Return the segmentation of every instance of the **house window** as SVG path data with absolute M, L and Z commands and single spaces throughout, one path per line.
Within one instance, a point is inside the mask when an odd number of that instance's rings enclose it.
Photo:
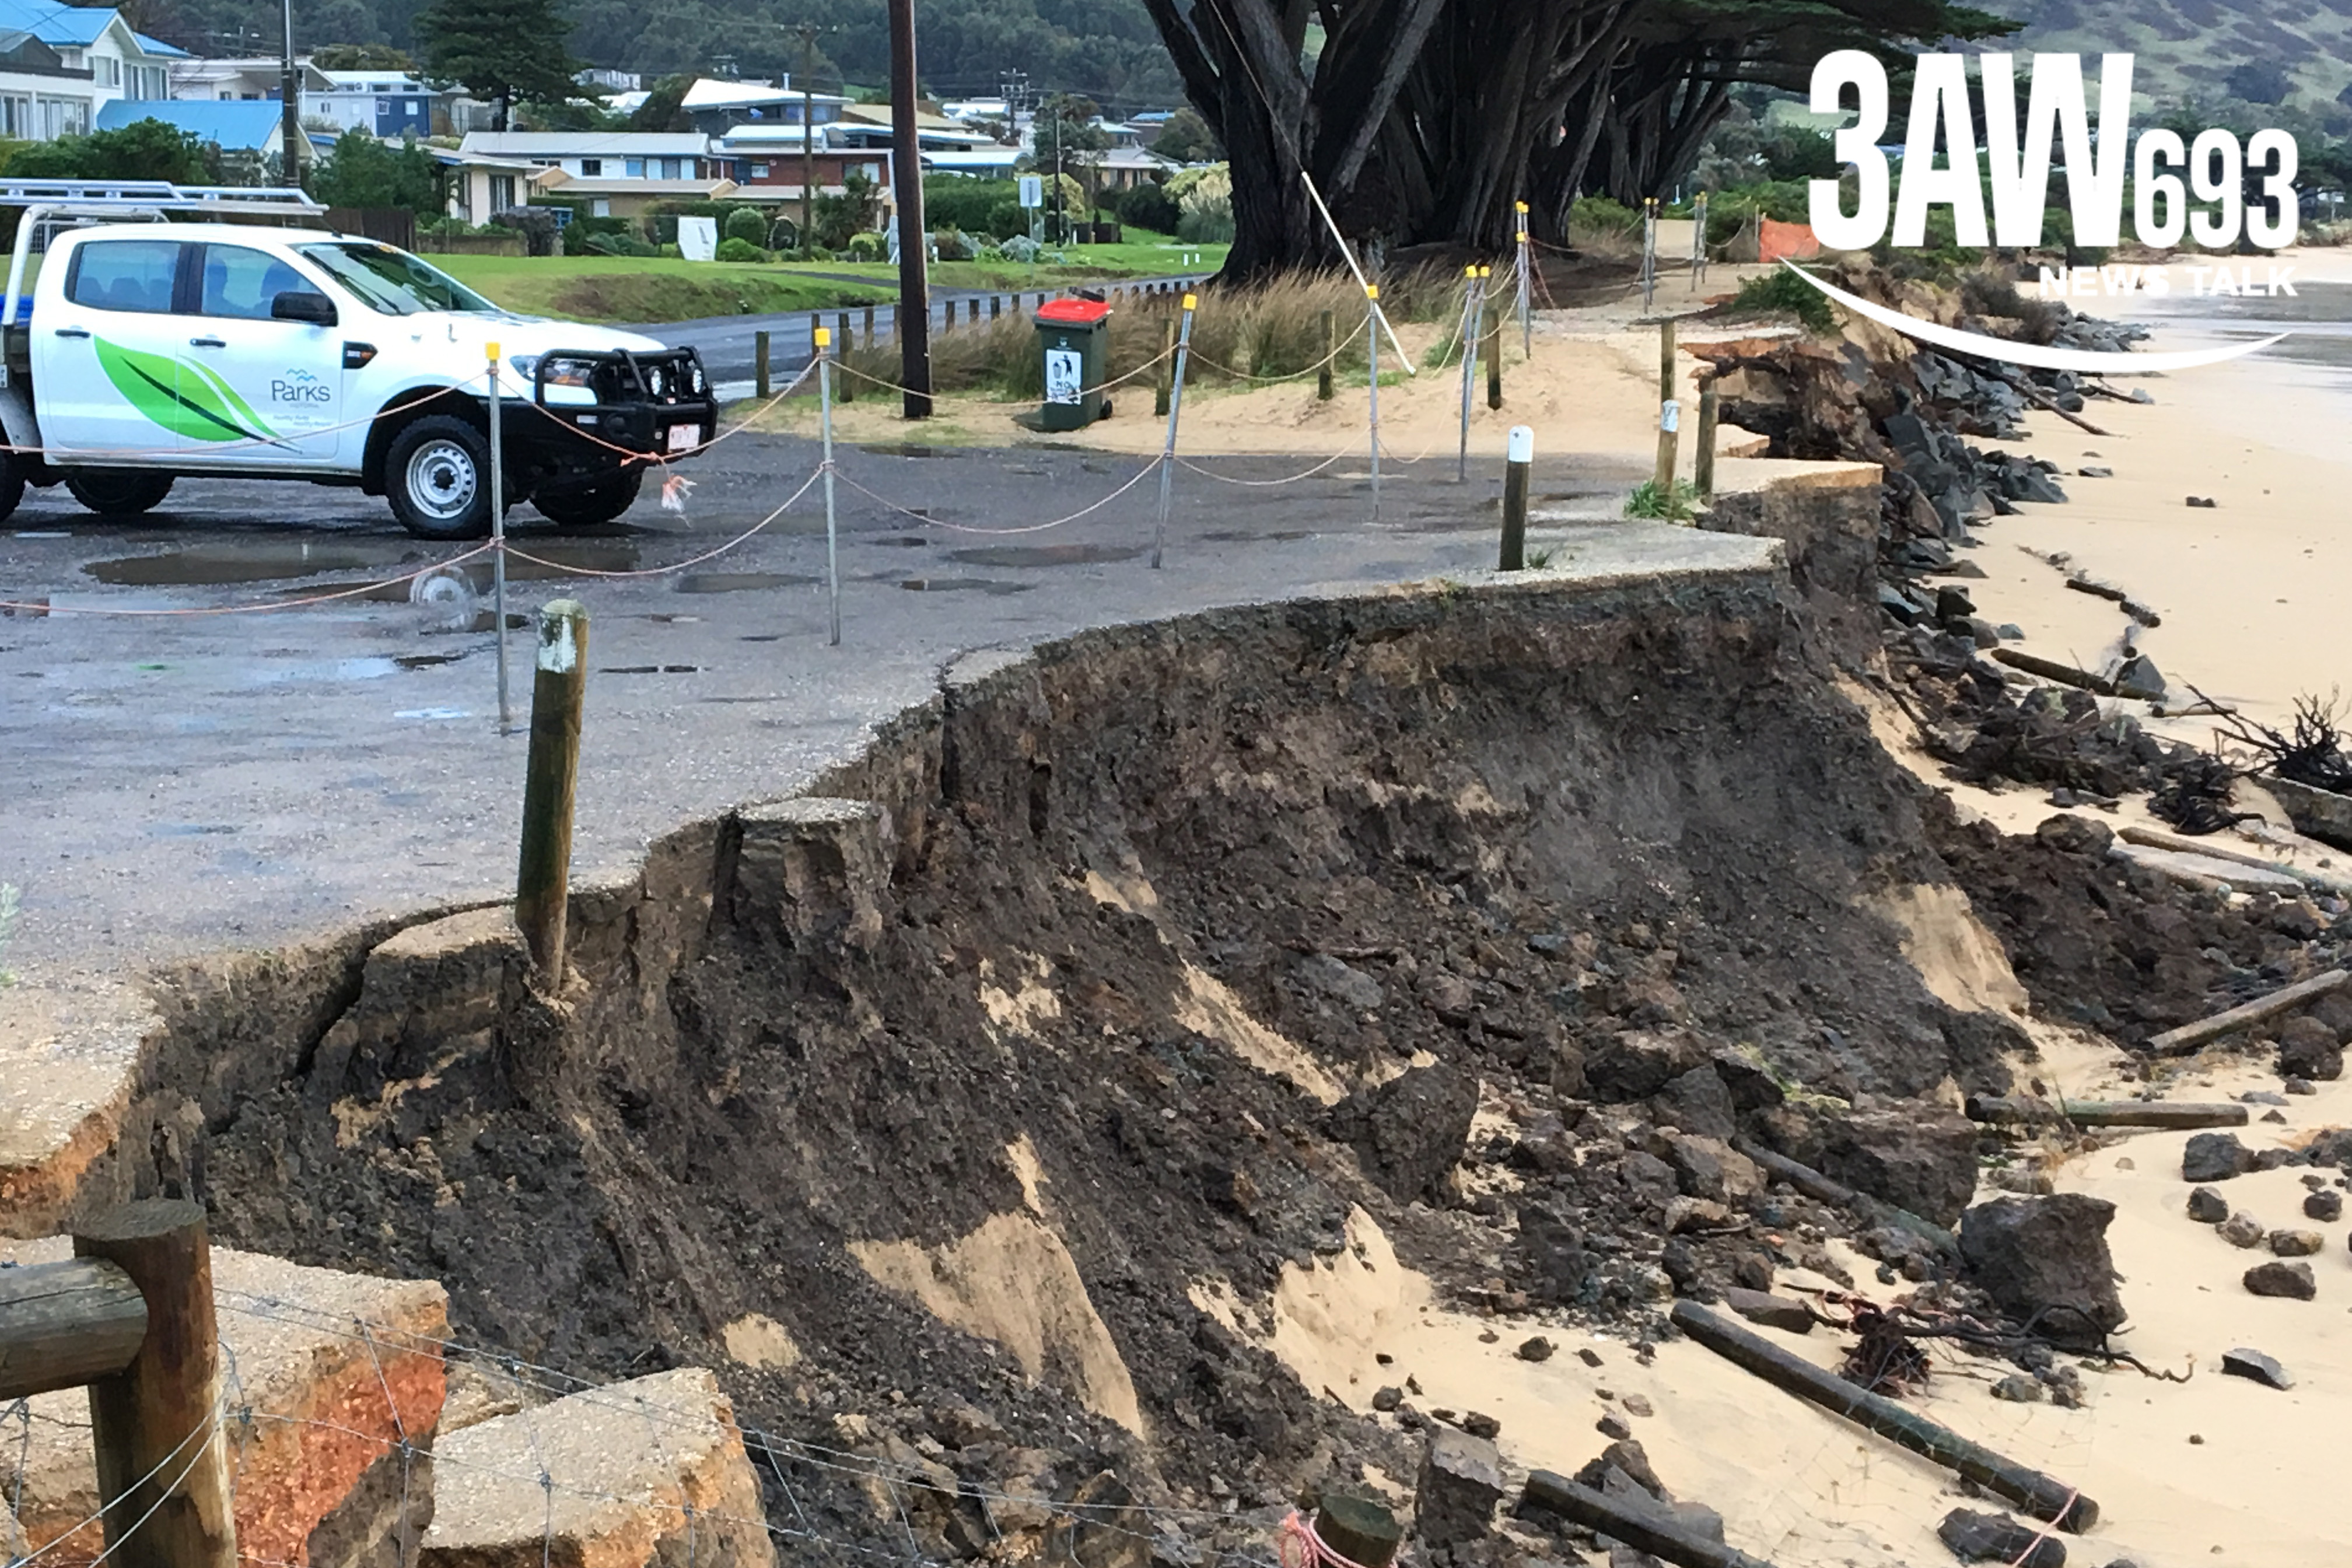
M 91 61 L 96 85 L 105 88 L 120 87 L 121 79 L 121 60 L 110 57 L 95 57 Z
M 769 178 L 771 165 L 765 162 L 753 162 L 751 165 L 751 178 L 754 180 L 765 180 Z
M 581 174 L 583 177 L 599 177 L 602 173 L 602 159 L 585 158 L 581 161 Z
M 608 217 L 612 216 L 610 199 L 602 197 L 592 198 L 592 207 L 591 216 L 596 217 Z
M 29 99 L 17 96 L 0 97 L 0 136 L 19 140 L 29 138 L 32 133 Z
M 641 158 L 625 159 L 625 174 L 626 178 L 638 179 L 645 177 L 645 161 Z
M 379 115 L 387 113 L 392 106 L 389 99 L 379 97 L 374 101 L 374 111 Z
M 507 210 L 515 206 L 515 177 L 509 174 L 492 174 L 488 181 L 490 208 L 494 211 Z

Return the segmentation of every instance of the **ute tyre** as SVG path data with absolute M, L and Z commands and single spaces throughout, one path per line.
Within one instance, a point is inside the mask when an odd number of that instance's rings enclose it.
M 479 537 L 490 531 L 488 447 L 486 433 L 467 419 L 449 415 L 432 415 L 415 420 L 398 430 L 386 448 L 383 481 L 394 518 L 414 535 L 443 541 Z
M 173 475 L 137 469 L 89 469 L 68 474 L 63 480 L 71 496 L 85 508 L 102 516 L 127 517 L 143 514 L 163 501 L 173 488 Z M 23 479 L 13 480 L 21 495 Z
M 640 495 L 645 477 L 644 466 L 634 464 L 588 486 L 571 488 L 533 496 L 533 505 L 548 521 L 568 528 L 592 527 L 614 521 L 628 510 Z
M 4 521 L 16 510 L 24 497 L 27 484 L 23 459 L 13 452 L 0 451 L 0 521 Z

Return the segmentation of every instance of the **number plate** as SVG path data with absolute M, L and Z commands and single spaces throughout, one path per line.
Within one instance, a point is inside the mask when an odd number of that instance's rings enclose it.
M 696 426 L 672 426 L 667 432 L 667 450 L 671 453 L 678 453 L 692 450 L 698 443 L 699 427 Z

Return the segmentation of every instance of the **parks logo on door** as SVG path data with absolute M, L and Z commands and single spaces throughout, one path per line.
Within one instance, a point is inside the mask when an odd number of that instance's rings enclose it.
M 219 443 L 240 441 L 283 447 L 279 429 L 257 413 L 238 392 L 211 368 L 194 360 L 134 350 L 100 338 L 94 340 L 99 362 L 112 386 L 145 418 L 177 436 L 195 441 Z M 284 421 L 291 425 L 315 422 L 331 405 L 333 391 L 310 373 L 296 371 L 272 382 L 272 399 L 310 413 L 308 420 Z M 279 386 L 297 395 L 279 398 Z M 309 386 L 317 386 L 317 396 L 304 395 Z

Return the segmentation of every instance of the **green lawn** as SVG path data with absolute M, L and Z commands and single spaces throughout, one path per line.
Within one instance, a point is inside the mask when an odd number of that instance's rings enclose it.
M 436 254 L 425 258 L 500 305 L 523 313 L 598 321 L 665 321 L 729 314 L 761 314 L 885 302 L 895 296 L 895 289 L 795 275 L 793 268 L 744 263 L 689 262 L 675 258 L 496 257 Z
M 430 254 L 425 258 L 508 309 L 530 314 L 597 321 L 665 321 L 729 314 L 763 314 L 886 303 L 897 296 L 898 269 L 887 263 L 832 262 L 756 264 L 604 257 L 530 258 Z M 1076 247 L 1046 254 L 1034 268 L 1011 263 L 950 262 L 933 264 L 929 280 L 936 289 L 1015 291 L 1089 280 L 1215 270 L 1223 264 L 1225 246 L 1180 246 L 1171 242 Z

